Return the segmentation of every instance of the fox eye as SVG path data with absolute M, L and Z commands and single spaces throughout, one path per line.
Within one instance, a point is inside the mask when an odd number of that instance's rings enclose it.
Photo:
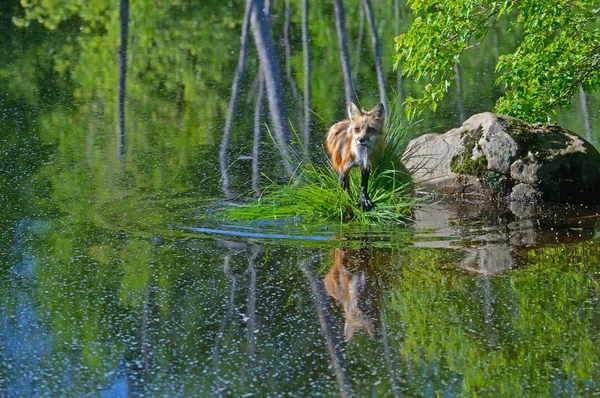
M 367 133 L 370 134 L 376 134 L 377 131 L 372 127 L 370 127 L 367 129 Z
M 357 133 L 361 132 L 360 131 L 360 127 L 359 126 L 355 126 L 354 128 L 354 132 Z

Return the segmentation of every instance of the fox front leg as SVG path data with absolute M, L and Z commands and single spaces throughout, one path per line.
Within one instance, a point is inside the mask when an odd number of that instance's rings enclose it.
M 375 206 L 368 195 L 368 182 L 370 173 L 370 169 L 361 169 L 361 181 L 360 200 L 359 204 L 362 208 L 364 211 L 369 211 Z
M 340 172 L 338 175 L 338 182 L 342 187 L 345 191 L 349 192 L 350 187 L 349 180 L 349 174 L 345 172 Z

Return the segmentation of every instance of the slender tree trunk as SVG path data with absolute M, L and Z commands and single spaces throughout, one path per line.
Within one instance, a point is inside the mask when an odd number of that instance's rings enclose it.
M 316 312 L 319 319 L 322 334 L 326 340 L 327 345 L 331 360 L 331 364 L 336 376 L 336 380 L 340 389 L 340 393 L 342 397 L 350 397 L 353 395 L 351 390 L 349 374 L 346 363 L 346 359 L 343 347 L 343 340 L 337 327 L 329 310 L 328 298 L 323 285 L 323 281 L 317 276 L 315 261 L 319 258 L 316 256 L 309 260 L 305 260 L 300 263 L 300 267 L 304 273 L 308 281 L 309 286 L 311 290 Z
M 250 19 L 254 5 L 254 0 L 247 0 L 246 3 L 241 35 L 241 45 L 236 70 L 234 76 L 227 114 L 226 116 L 225 127 L 220 146 L 219 157 L 219 162 L 222 180 L 222 190 L 225 197 L 231 197 L 230 182 L 230 178 L 228 170 L 229 166 L 229 149 L 232 132 L 232 128 L 233 120 L 236 110 L 240 92 L 241 84 L 245 71 L 248 45 L 249 41 L 248 36 L 250 25 Z
M 400 0 L 394 0 L 394 6 L 395 26 L 395 34 L 397 37 L 400 33 L 401 22 L 400 7 Z
M 255 105 L 254 122 L 253 152 L 252 159 L 252 185 L 253 189 L 257 194 L 259 189 L 260 169 L 260 151 L 262 120 L 262 111 L 264 100 L 265 85 L 262 71 L 259 69 L 258 84 L 258 92 Z
M 118 55 L 118 74 L 119 84 L 118 89 L 117 112 L 118 126 L 117 124 L 118 138 L 118 158 L 122 164 L 124 161 L 126 145 L 125 134 L 125 109 L 126 87 L 127 54 L 128 36 L 129 31 L 128 27 L 129 23 L 129 0 L 121 0 L 120 5 L 120 17 L 121 39 Z
M 583 89 L 583 88 L 580 84 L 579 89 L 579 94 L 582 113 L 584 119 L 584 123 L 585 135 L 587 141 L 592 142 L 593 139 L 591 125 L 590 116 L 588 108 L 588 104 L 587 95 Z
M 336 27 L 339 45 L 340 57 L 344 79 L 344 85 L 346 101 L 348 103 L 352 101 L 356 102 L 356 98 L 353 87 L 352 80 L 352 76 L 349 55 L 347 34 L 345 24 L 345 15 L 342 0 L 333 0 L 336 19 Z
M 395 35 L 399 37 L 401 25 L 401 21 L 402 17 L 400 11 L 400 0 L 394 0 L 395 27 Z M 396 88 L 398 99 L 398 103 L 401 104 L 403 103 L 403 91 L 402 86 L 403 82 L 402 75 L 402 69 L 400 64 L 398 64 L 397 71 L 397 79 L 396 84 L 397 82 Z
M 359 70 L 360 61 L 360 57 L 362 52 L 363 41 L 364 31 L 364 0 L 359 0 L 358 10 L 359 14 L 359 34 L 356 47 L 355 61 L 354 62 L 353 68 L 355 75 L 354 77 L 356 78 Z
M 381 57 L 381 47 L 378 36 L 372 7 L 371 4 L 371 0 L 364 0 L 366 15 L 369 26 L 375 59 L 375 63 L 378 83 L 379 90 L 380 102 L 384 105 L 386 113 L 389 113 L 389 108 L 386 95 L 384 75 L 383 74 L 383 67 Z
M 290 39 L 289 35 L 291 19 L 290 0 L 285 0 L 284 21 L 283 36 L 285 57 L 286 77 L 292 91 L 292 94 L 295 100 L 299 101 L 299 91 L 297 87 L 296 83 L 292 75 L 290 59 L 291 59 L 291 50 Z
M 303 143 L 305 150 L 309 152 L 310 136 L 310 121 L 311 117 L 310 113 L 311 101 L 311 70 L 310 47 L 309 13 L 309 7 L 308 0 L 302 0 L 302 35 L 303 51 L 304 73 L 304 120 Z
M 264 9 L 262 0 L 255 0 L 255 5 L 251 18 L 253 29 L 254 42 L 258 52 L 262 72 L 264 76 L 267 96 L 272 124 L 274 129 L 274 135 L 280 150 L 286 159 L 292 160 L 288 147 L 291 141 L 291 132 L 289 126 L 284 100 L 283 89 L 279 68 L 270 34 L 270 26 L 269 19 Z M 289 173 L 293 173 L 294 167 L 287 161 L 285 161 L 285 167 Z
M 459 118 L 459 124 L 461 124 L 465 121 L 466 117 L 463 105 L 462 96 L 462 82 L 460 72 L 460 68 L 458 63 L 455 63 L 453 68 L 455 72 L 456 94 L 457 107 L 457 111 Z

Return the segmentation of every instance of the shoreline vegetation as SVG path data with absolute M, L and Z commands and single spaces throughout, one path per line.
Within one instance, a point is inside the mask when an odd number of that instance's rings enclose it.
M 277 183 L 266 175 L 266 184 L 249 194 L 257 197 L 248 203 L 222 210 L 222 215 L 231 220 L 273 220 L 297 217 L 306 222 L 321 224 L 335 222 L 362 225 L 405 225 L 411 222 L 412 211 L 416 201 L 413 192 L 413 183 L 412 178 L 402 163 L 401 158 L 409 140 L 399 106 L 392 104 L 386 124 L 386 146 L 384 152 L 376 161 L 370 177 L 369 192 L 376 207 L 370 211 L 364 211 L 358 204 L 358 195 L 350 195 L 339 185 L 337 174 L 333 171 L 329 162 L 321 164 L 309 158 L 305 149 L 296 134 L 297 146 L 288 148 L 289 158 L 281 151 L 284 161 L 294 166 L 296 171 L 285 184 Z M 351 173 L 350 192 L 358 193 L 360 184 L 360 171 L 356 167 Z

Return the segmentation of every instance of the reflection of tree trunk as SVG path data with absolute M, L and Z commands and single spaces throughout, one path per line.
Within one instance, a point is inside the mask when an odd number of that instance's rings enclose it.
M 483 312 L 483 319 L 485 326 L 484 325 L 486 336 L 487 344 L 489 348 L 494 349 L 498 347 L 499 341 L 498 331 L 496 325 L 494 311 L 494 295 L 493 288 L 491 284 L 491 275 L 486 275 L 476 284 L 482 289 L 480 298 L 481 302 L 481 308 Z
M 327 342 L 328 349 L 338 385 L 340 389 L 341 397 L 347 397 L 352 396 L 349 375 L 346 364 L 345 353 L 343 347 L 343 341 L 331 315 L 329 311 L 328 299 L 324 289 L 323 282 L 317 275 L 315 263 L 313 264 L 318 257 L 314 256 L 312 260 L 305 260 L 299 265 L 304 273 L 311 289 L 313 299 L 321 327 L 321 331 Z
M 254 124 L 253 150 L 252 157 L 252 186 L 254 191 L 258 192 L 259 187 L 260 169 L 259 164 L 262 121 L 262 111 L 264 99 L 264 80 L 262 71 L 259 70 L 258 83 L 258 92 L 255 105 Z
M 248 35 L 250 24 L 250 18 L 254 4 L 254 0 L 247 0 L 242 28 L 241 39 L 241 45 L 236 69 L 234 77 L 224 131 L 220 147 L 219 158 L 220 169 L 222 177 L 222 188 L 223 194 L 227 197 L 231 197 L 230 184 L 230 179 L 228 171 L 229 155 L 229 146 L 231 138 L 233 119 L 237 106 L 241 84 L 245 71 L 247 55 L 248 39 Z
M 389 380 L 392 390 L 392 395 L 395 397 L 400 397 L 400 392 L 396 380 L 398 373 L 397 368 L 394 362 L 393 357 L 394 357 L 391 353 L 389 343 L 389 339 L 385 309 L 385 300 L 383 296 L 381 299 L 381 329 L 385 361 L 386 365 L 389 375 Z M 383 285 L 381 280 L 379 277 L 379 286 L 383 289 Z
M 459 119 L 459 125 L 463 123 L 466 118 L 462 100 L 462 84 L 460 72 L 460 68 L 457 62 L 454 65 L 455 77 L 456 91 L 457 111 Z
M 383 67 L 381 57 L 381 47 L 377 33 L 373 11 L 371 4 L 371 0 L 364 0 L 365 9 L 371 37 L 375 59 L 375 63 L 380 97 L 380 101 L 384 106 L 387 113 L 389 110 L 385 89 L 385 82 L 383 72 Z
M 154 286 L 153 277 L 152 280 L 145 290 L 141 329 L 141 342 L 140 344 L 142 364 L 141 375 L 140 379 L 147 380 L 150 367 L 151 352 L 150 344 L 148 340 L 150 334 L 149 329 L 150 312 L 151 294 Z M 141 395 L 146 395 L 145 382 L 141 387 Z
M 310 130 L 310 108 L 311 104 L 310 100 L 311 90 L 311 75 L 310 52 L 310 34 L 308 20 L 309 22 L 309 7 L 308 0 L 303 0 L 302 5 L 302 35 L 303 51 L 304 73 L 304 120 L 303 143 L 305 150 L 309 152 Z
M 358 8 L 359 16 L 359 34 L 356 47 L 355 59 L 354 63 L 353 68 L 355 75 L 356 79 L 359 72 L 360 59 L 363 43 L 362 45 L 364 30 L 364 7 L 363 0 L 359 0 Z
M 591 124 L 589 112 L 588 108 L 587 95 L 583 89 L 583 88 L 580 84 L 579 88 L 579 92 L 581 108 L 584 120 L 585 137 L 587 141 L 592 142 L 593 137 L 592 136 Z
M 267 96 L 271 118 L 276 140 L 280 150 L 287 159 L 292 159 L 288 147 L 291 139 L 291 135 L 284 103 L 283 88 L 281 80 L 279 68 L 270 34 L 270 25 L 268 17 L 264 9 L 262 0 L 255 0 L 255 6 L 252 13 L 252 21 L 254 41 L 258 52 L 262 73 L 264 74 Z M 292 165 L 286 161 L 285 164 L 288 172 L 292 173 L 293 169 Z
M 121 163 L 124 161 L 125 151 L 125 108 L 126 86 L 127 51 L 128 37 L 129 11 L 129 0 L 121 0 L 120 5 L 120 15 L 121 41 L 118 53 L 118 76 L 119 81 L 118 84 L 118 101 L 117 99 L 118 113 L 118 156 Z
M 345 15 L 342 0 L 334 0 L 334 8 L 336 19 L 336 26 L 339 45 L 340 57 L 344 78 L 344 83 L 346 102 L 356 101 L 356 99 L 352 83 L 352 77 L 349 56 L 347 33 L 345 26 Z
M 237 278 L 230 272 L 230 256 L 226 255 L 224 258 L 224 262 L 223 266 L 224 272 L 231 281 L 231 291 L 227 306 L 227 311 L 221 322 L 215 341 L 213 349 L 213 365 L 215 374 L 219 374 L 220 359 L 219 355 L 220 347 L 225 332 L 231 320 L 235 302 L 235 293 L 237 286 Z
M 249 262 L 249 266 L 248 270 L 249 274 L 249 284 L 247 304 L 247 315 L 248 319 L 247 324 L 247 353 L 252 359 L 255 355 L 256 347 L 256 321 L 257 317 L 256 312 L 256 304 L 257 300 L 256 296 L 257 286 L 257 270 L 259 261 L 259 257 L 262 251 L 262 247 L 255 247 L 252 251 L 252 255 Z

